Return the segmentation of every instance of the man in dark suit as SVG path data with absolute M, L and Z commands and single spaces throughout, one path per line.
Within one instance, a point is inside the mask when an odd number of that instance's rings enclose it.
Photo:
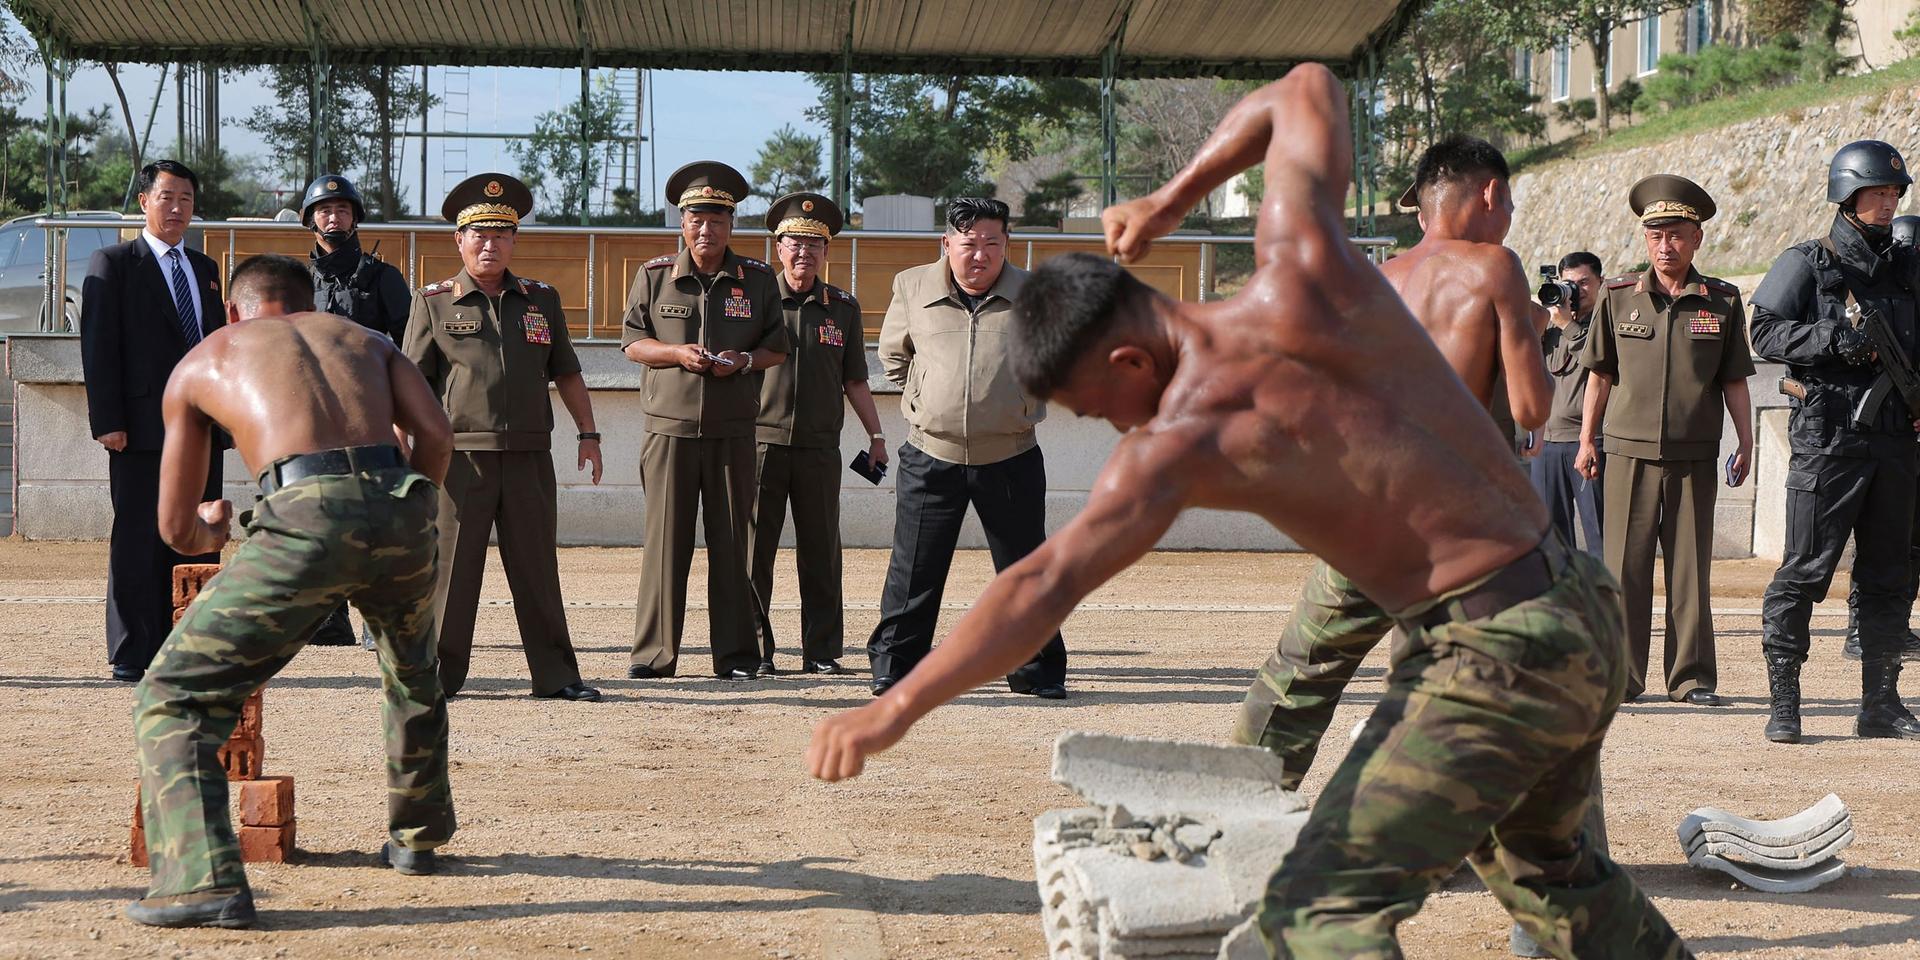
M 145 225 L 139 238 L 94 252 L 83 287 L 81 338 L 91 434 L 107 449 L 113 512 L 107 594 L 107 639 L 112 678 L 129 682 L 138 681 L 171 628 L 171 569 L 178 563 L 217 562 L 217 554 L 193 557 L 176 554 L 162 541 L 156 524 L 162 439 L 161 397 L 171 371 L 188 350 L 225 322 L 217 265 L 207 256 L 185 248 L 183 239 L 192 219 L 198 177 L 181 163 L 163 159 L 141 168 L 138 185 Z M 204 500 L 220 500 L 222 441 L 212 451 Z

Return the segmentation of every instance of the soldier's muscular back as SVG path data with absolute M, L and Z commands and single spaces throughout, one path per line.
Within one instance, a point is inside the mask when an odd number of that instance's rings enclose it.
M 184 360 L 174 376 L 187 402 L 229 431 L 250 470 L 256 473 L 285 456 L 321 450 L 393 443 L 394 393 L 388 368 L 397 350 L 388 340 L 340 317 L 317 313 L 302 314 L 249 320 L 221 329 Z

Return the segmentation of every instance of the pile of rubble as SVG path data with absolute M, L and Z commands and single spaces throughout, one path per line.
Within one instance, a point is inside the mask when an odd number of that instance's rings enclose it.
M 1847 867 L 1835 856 L 1855 839 L 1849 809 L 1832 793 L 1815 805 L 1793 816 L 1771 821 L 1747 819 L 1715 807 L 1700 807 L 1688 815 L 1677 828 L 1677 837 L 1690 864 L 1724 872 L 1750 888 L 1769 893 L 1807 892 L 1843 876 Z
M 1240 945 L 1259 947 L 1258 937 L 1246 923 L 1265 892 L 1270 875 L 1293 845 L 1308 812 L 1297 795 L 1280 787 L 1281 765 L 1269 751 L 1253 747 L 1209 745 L 1069 732 L 1057 740 L 1052 776 L 1094 806 L 1048 811 L 1035 821 L 1034 856 L 1050 958 L 1063 960 L 1216 960 L 1231 933 Z

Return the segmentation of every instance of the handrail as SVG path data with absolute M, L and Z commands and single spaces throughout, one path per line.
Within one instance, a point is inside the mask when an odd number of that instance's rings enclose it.
M 42 332 L 70 329 L 65 316 L 66 229 L 76 228 L 138 229 L 143 223 L 138 217 L 124 216 L 118 219 L 47 215 L 28 221 L 53 234 L 43 248 L 47 263 L 39 325 Z M 593 306 L 596 292 L 606 287 L 596 282 L 594 250 L 600 236 L 680 237 L 680 230 L 670 227 L 530 225 L 520 226 L 519 232 L 532 235 L 584 236 L 588 241 L 587 340 L 595 339 Z M 1201 247 L 1199 298 L 1206 301 L 1214 267 L 1213 247 L 1253 245 L 1255 236 L 1173 233 L 1154 241 L 1160 245 Z M 452 233 L 453 226 L 445 221 L 420 221 L 362 223 L 359 232 L 375 235 L 401 235 L 407 237 L 408 271 L 412 271 L 420 235 Z M 230 258 L 236 234 L 266 232 L 305 233 L 309 230 L 296 221 L 244 220 L 194 221 L 188 231 L 227 232 Z M 938 241 L 946 235 L 941 231 L 860 230 L 846 230 L 840 237 L 849 241 L 850 273 L 858 278 L 860 239 L 900 239 Z M 1096 243 L 1105 241 L 1101 234 L 1041 232 L 1024 234 L 1016 227 L 1011 239 L 1025 245 L 1024 258 L 1016 261 L 1031 268 L 1035 244 L 1058 241 Z M 1390 237 L 1349 237 L 1377 264 L 1396 241 Z M 732 235 L 742 239 L 758 239 L 769 248 L 771 233 L 763 228 L 737 228 Z M 417 286 L 418 278 L 409 276 L 409 286 Z

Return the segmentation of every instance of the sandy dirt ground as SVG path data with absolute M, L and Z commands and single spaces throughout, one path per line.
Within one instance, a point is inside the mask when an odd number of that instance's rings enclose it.
M 104 545 L 0 543 L 0 828 L 0 957 L 380 957 L 402 950 L 450 956 L 551 956 L 933 958 L 1043 956 L 1030 854 L 1032 817 L 1076 800 L 1047 778 L 1052 740 L 1066 728 L 1214 741 L 1227 735 L 1245 686 L 1285 622 L 1284 613 L 1123 608 L 1266 606 L 1291 603 L 1309 560 L 1297 555 L 1159 553 L 1105 588 L 1067 624 L 1073 697 L 1051 704 L 984 687 L 939 712 L 857 781 L 829 787 L 803 778 L 800 761 L 811 723 L 827 711 L 866 702 L 865 673 L 828 679 L 791 674 L 740 686 L 697 677 L 709 664 L 704 609 L 690 613 L 681 679 L 641 683 L 624 678 L 640 552 L 576 548 L 561 552 L 573 633 L 587 678 L 608 694 L 600 705 L 530 700 L 510 606 L 484 606 L 469 692 L 451 702 L 454 789 L 461 823 L 441 876 L 408 879 L 376 865 L 385 827 L 377 675 L 372 655 L 350 648 L 309 648 L 266 691 L 267 772 L 297 777 L 300 855 L 294 864 L 249 867 L 263 922 L 251 931 L 152 931 L 119 917 L 148 877 L 124 858 L 136 770 L 129 719 L 130 687 L 106 680 L 100 604 L 14 600 L 103 594 Z M 1757 606 L 1770 566 L 1750 560 L 1715 566 L 1724 709 L 1645 701 L 1624 708 L 1605 751 L 1606 799 L 1614 852 L 1702 956 L 1771 958 L 1920 957 L 1920 745 L 1851 737 L 1859 667 L 1839 657 L 1840 621 L 1824 606 L 1806 676 L 1808 742 L 1792 747 L 1766 744 Z M 1843 857 L 1862 871 L 1810 896 L 1764 896 L 1684 864 L 1673 829 L 1689 809 L 1707 803 L 1766 818 L 1798 811 L 1832 790 L 1851 806 L 1860 840 Z M 1400 930 L 1410 957 L 1504 957 L 1506 917 L 1472 878 L 1457 877 Z M 1351 689 L 1305 792 L 1316 793 L 1381 690 L 1384 647 Z M 848 555 L 849 637 L 859 643 L 874 623 L 885 552 Z M 992 571 L 983 552 L 958 558 L 948 602 L 972 599 Z M 775 628 L 797 631 L 789 557 L 783 557 Z M 484 597 L 508 597 L 496 560 Z

